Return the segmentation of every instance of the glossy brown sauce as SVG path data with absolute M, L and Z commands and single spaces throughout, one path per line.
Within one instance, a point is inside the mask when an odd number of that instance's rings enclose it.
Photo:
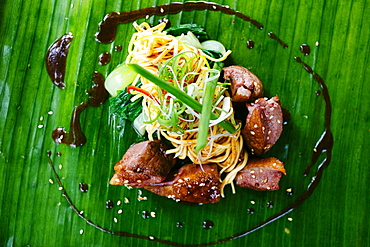
M 249 49 L 253 49 L 255 44 L 253 40 L 248 40 L 247 43 L 247 48 Z
M 87 193 L 88 191 L 88 185 L 84 183 L 79 183 L 79 190 L 83 193 Z
M 311 182 L 308 186 L 306 191 L 297 199 L 292 203 L 279 212 L 253 227 L 229 237 L 206 243 L 196 244 L 186 244 L 178 243 L 163 239 L 156 238 L 152 236 L 145 236 L 137 234 L 110 230 L 102 227 L 94 223 L 83 215 L 75 206 L 66 192 L 60 179 L 56 172 L 51 160 L 51 151 L 47 152 L 49 159 L 49 164 L 55 175 L 59 185 L 62 189 L 62 194 L 76 214 L 92 226 L 102 231 L 116 235 L 144 239 L 174 246 L 205 246 L 223 243 L 232 240 L 243 237 L 283 217 L 292 211 L 304 202 L 313 192 L 319 183 L 326 167 L 330 164 L 333 145 L 333 137 L 330 129 L 331 109 L 330 97 L 326 86 L 323 80 L 319 75 L 315 73 L 311 67 L 303 62 L 298 56 L 294 58 L 308 73 L 312 74 L 316 82 L 320 85 L 325 103 L 325 130 L 315 146 L 316 152 L 312 152 L 312 158 L 311 163 L 307 165 L 304 175 L 308 175 L 311 167 L 315 164 L 321 155 L 326 155 L 325 159 L 320 163 Z M 113 41 L 115 37 L 118 24 L 131 22 L 137 19 L 153 15 L 161 15 L 179 13 L 180 11 L 205 10 L 221 11 L 223 13 L 237 16 L 261 29 L 264 25 L 237 11 L 233 10 L 228 7 L 212 3 L 200 2 L 187 2 L 185 3 L 175 3 L 126 12 L 120 14 L 115 12 L 108 14 L 100 24 L 99 31 L 96 35 L 96 39 L 102 43 L 109 43 Z M 275 40 L 286 49 L 289 46 L 273 33 L 268 33 L 269 37 Z M 254 214 L 255 210 L 251 208 L 247 209 L 248 213 Z
M 310 46 L 306 44 L 302 44 L 300 47 L 300 51 L 306 56 L 310 54 Z
M 183 3 L 174 3 L 161 5 L 153 7 L 143 8 L 138 10 L 126 11 L 121 13 L 113 12 L 106 15 L 103 20 L 99 25 L 99 30 L 95 36 L 97 41 L 105 44 L 113 42 L 115 38 L 117 30 L 117 26 L 120 24 L 129 23 L 141 18 L 147 18 L 154 15 L 159 16 L 163 16 L 169 14 L 176 14 L 182 11 L 206 10 L 215 11 L 219 11 L 226 14 L 230 15 L 234 15 L 250 23 L 260 29 L 262 29 L 263 25 L 257 21 L 246 15 L 238 11 L 232 9 L 228 6 L 214 3 L 210 3 L 201 1 L 190 1 Z
M 99 65 L 106 65 L 110 62 L 111 58 L 111 54 L 109 52 L 105 52 L 101 54 L 100 53 L 98 61 Z
M 282 47 L 286 49 L 287 47 L 288 49 L 288 45 L 279 38 L 275 33 L 271 32 L 269 32 L 268 35 L 270 38 L 276 40 Z
M 109 94 L 106 90 L 104 86 L 104 78 L 99 72 L 94 72 L 92 78 L 93 86 L 88 92 L 89 97 L 87 101 L 83 102 L 73 110 L 70 122 L 70 130 L 66 131 L 64 127 L 59 127 L 54 130 L 52 134 L 52 137 L 55 142 L 59 144 L 65 144 L 69 146 L 74 148 L 82 146 L 86 143 L 86 138 L 81 128 L 80 119 L 81 114 L 88 106 L 97 107 L 104 103 L 109 97 Z
M 50 78 L 55 85 L 61 89 L 65 89 L 66 85 L 64 80 L 66 67 L 66 62 L 70 45 L 73 39 L 72 34 L 65 34 L 54 42 L 49 48 L 47 52 L 45 60 L 46 68 Z

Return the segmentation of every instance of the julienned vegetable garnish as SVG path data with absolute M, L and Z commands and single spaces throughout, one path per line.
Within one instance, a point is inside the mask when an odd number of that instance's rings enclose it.
M 230 184 L 235 193 L 233 181 L 241 170 L 245 169 L 248 161 L 248 152 L 243 146 L 243 141 L 241 121 L 235 119 L 231 96 L 234 100 L 235 87 L 238 87 L 237 93 L 241 93 L 242 98 L 255 88 L 263 87 L 252 80 L 252 86 L 240 85 L 234 79 L 243 78 L 243 73 L 235 78 L 231 77 L 224 82 L 219 82 L 224 60 L 230 55 L 231 51 L 227 51 L 220 42 L 208 40 L 202 44 L 193 33 L 188 30 L 191 25 L 178 28 L 187 32 L 176 37 L 165 32 L 165 22 L 153 27 L 146 23 L 138 24 L 134 23 L 137 32 L 133 34 L 129 47 L 129 53 L 125 62 L 114 70 L 106 79 L 106 87 L 113 97 L 111 101 L 113 112 L 123 114 L 123 118 L 131 120 L 124 111 L 136 113 L 133 123 L 137 131 L 148 138 L 149 142 L 140 143 L 132 147 L 115 167 L 116 173 L 111 180 L 111 184 L 116 184 L 139 187 L 144 187 L 152 192 L 178 200 L 185 200 L 197 202 L 217 202 L 220 195 L 224 196 L 224 186 Z M 259 123 L 257 118 L 252 118 L 257 121 L 253 130 L 244 129 L 243 132 L 254 133 L 259 127 L 271 132 L 269 124 L 276 120 L 262 119 Z M 173 167 L 175 158 L 183 160 L 189 159 L 194 165 L 183 166 L 176 172 Z M 271 163 L 259 170 L 270 168 L 274 170 L 271 174 L 280 179 L 281 174 L 285 172 L 284 168 L 275 169 Z M 268 178 L 273 176 L 266 172 L 255 179 L 260 179 L 264 176 L 260 189 L 268 182 Z M 259 110 L 259 116 L 271 116 L 269 110 Z M 138 113 L 127 108 L 129 104 L 142 112 Z M 157 140 L 166 139 L 171 146 L 167 146 Z M 205 33 L 196 26 L 196 31 L 206 37 Z M 252 145 L 251 151 L 253 154 L 254 141 L 247 140 Z M 266 109 L 275 102 L 267 101 Z M 232 95 L 228 92 L 231 81 Z M 273 186 L 265 186 L 265 190 L 270 190 Z M 258 97 L 264 90 L 259 90 Z M 126 110 L 119 111 L 120 106 Z M 171 32 L 178 29 L 172 28 Z M 139 102 L 142 107 L 137 107 Z

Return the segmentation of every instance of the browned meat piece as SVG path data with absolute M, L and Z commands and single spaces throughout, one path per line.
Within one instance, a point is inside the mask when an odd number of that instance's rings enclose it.
M 220 177 L 217 169 L 217 165 L 212 164 L 202 165 L 202 166 L 194 164 L 187 164 L 180 168 L 179 170 L 170 181 L 166 181 L 157 185 L 144 187 L 148 190 L 159 195 L 168 197 L 173 199 L 197 203 L 214 203 L 220 201 Z
M 261 158 L 251 159 L 248 163 L 237 175 L 235 179 L 237 185 L 243 187 L 261 191 L 264 190 L 279 190 L 279 182 L 282 174 L 286 174 L 283 163 L 279 160 L 275 158 L 270 157 L 268 158 Z
M 283 115 L 278 95 L 268 100 L 261 98 L 255 101 L 255 103 L 247 104 L 248 111 L 249 111 L 248 115 L 246 119 L 246 123 L 242 131 L 242 134 L 246 142 L 246 143 L 252 154 L 259 156 L 268 151 L 276 142 L 280 136 L 282 132 L 283 126 Z
M 165 151 L 169 148 L 165 144 L 158 140 L 154 141 L 146 141 L 138 143 L 129 148 L 120 161 L 116 163 L 114 168 L 115 172 L 114 176 L 110 179 L 110 184 L 115 185 L 125 185 L 133 187 L 143 187 L 149 185 L 158 183 L 163 181 L 169 173 L 176 161 L 172 155 L 167 155 Z
M 262 83 L 257 76 L 247 69 L 243 67 L 233 65 L 235 66 L 231 66 L 223 68 L 224 74 L 224 79 L 230 79 L 231 85 L 232 100 L 235 102 L 246 102 L 249 100 L 253 100 L 259 97 L 262 97 L 263 93 L 263 87 Z

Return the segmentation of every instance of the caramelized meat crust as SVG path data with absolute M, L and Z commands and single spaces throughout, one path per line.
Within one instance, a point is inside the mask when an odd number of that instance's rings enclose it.
M 277 159 L 272 157 L 266 158 L 259 158 L 251 159 L 248 163 L 237 175 L 235 179 L 237 185 L 239 186 L 261 191 L 262 190 L 277 190 L 280 188 L 279 185 L 280 178 L 282 177 L 282 174 L 286 174 L 285 170 L 284 165 L 281 161 Z
M 120 161 L 116 163 L 114 168 L 115 172 L 114 176 L 110 179 L 110 184 L 115 185 L 125 185 L 133 187 L 141 187 L 162 182 L 166 178 L 176 161 L 173 156 L 166 154 L 167 146 L 159 140 L 154 141 L 146 141 L 138 143 L 129 148 Z
M 268 100 L 262 98 L 258 99 L 253 103 L 247 104 L 248 114 L 246 119 L 246 123 L 242 131 L 242 134 L 246 142 L 247 146 L 253 155 L 261 156 L 261 155 L 269 150 L 276 142 L 279 138 L 282 132 L 283 128 L 283 115 L 280 103 L 279 97 L 275 96 Z
M 213 164 L 199 165 L 193 164 L 187 164 L 180 168 L 170 179 L 158 184 L 150 186 L 146 186 L 145 189 L 157 194 L 163 196 L 177 200 L 199 203 L 217 203 L 220 199 L 220 179 L 217 167 L 217 165 Z
M 263 96 L 263 87 L 262 83 L 259 78 L 250 71 L 243 67 L 234 65 L 227 67 L 223 68 L 224 74 L 224 79 L 230 79 L 231 89 L 232 101 L 237 102 L 246 102 Z

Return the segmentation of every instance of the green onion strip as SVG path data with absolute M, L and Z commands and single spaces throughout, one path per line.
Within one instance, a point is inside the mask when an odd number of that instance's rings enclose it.
M 128 64 L 127 66 L 131 69 L 155 84 L 164 90 L 173 95 L 179 100 L 195 111 L 202 113 L 202 118 L 200 119 L 200 123 L 199 128 L 207 128 L 207 130 L 199 130 L 198 134 L 197 145 L 197 151 L 204 147 L 206 142 L 207 142 L 208 128 L 209 121 L 217 119 L 219 116 L 215 113 L 211 111 L 212 107 L 212 101 L 216 83 L 217 85 L 217 80 L 207 83 L 214 83 L 214 86 L 210 87 L 206 86 L 206 95 L 210 94 L 210 96 L 206 96 L 211 99 L 204 97 L 203 102 L 203 106 L 197 101 L 185 93 L 180 89 L 170 84 L 164 80 L 153 74 L 137 64 Z M 234 125 L 228 121 L 224 120 L 218 123 L 221 127 L 230 133 L 236 132 Z M 209 110 L 203 113 L 203 107 Z M 204 117 L 204 113 L 206 114 L 205 120 L 202 120 Z M 202 134 L 202 140 L 198 137 Z M 198 141 L 200 143 L 198 146 Z M 207 118 L 207 114 L 209 115 Z

